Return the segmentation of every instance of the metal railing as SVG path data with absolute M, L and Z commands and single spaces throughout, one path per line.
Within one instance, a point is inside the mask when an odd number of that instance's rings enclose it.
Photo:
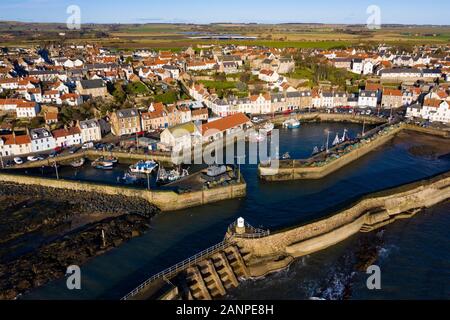
M 257 239 L 269 236 L 270 234 L 270 230 L 265 230 L 260 228 L 256 228 L 250 225 L 249 223 L 245 222 L 245 226 L 246 232 L 242 234 L 239 234 L 232 231 L 232 230 L 236 228 L 237 224 L 237 222 L 233 222 L 228 228 L 228 232 L 233 235 L 231 236 L 236 238 L 253 239 Z
M 143 289 L 153 282 L 161 278 L 167 278 L 185 269 L 198 263 L 203 260 L 207 256 L 214 254 L 225 249 L 231 245 L 229 238 L 195 255 L 154 275 L 142 283 L 132 291 L 120 299 L 123 300 L 127 300 L 135 296 L 140 293 Z
M 230 236 L 219 243 L 189 258 L 154 275 L 142 283 L 132 291 L 120 299 L 123 300 L 127 300 L 137 295 L 149 285 L 153 282 L 161 278 L 166 279 L 175 274 L 192 266 L 197 264 L 209 256 L 224 250 L 232 244 L 232 238 L 256 239 L 266 237 L 270 235 L 270 230 L 266 230 L 252 227 L 249 223 L 245 222 L 245 227 L 247 232 L 244 234 L 238 234 L 232 230 L 237 227 L 237 222 L 233 222 L 228 228 L 228 233 Z

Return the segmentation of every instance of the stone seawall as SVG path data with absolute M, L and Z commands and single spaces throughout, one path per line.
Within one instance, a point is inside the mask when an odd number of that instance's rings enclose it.
M 386 119 L 370 116 L 366 116 L 351 114 L 341 113 L 323 113 L 313 112 L 311 113 L 303 113 L 294 115 L 283 115 L 274 117 L 271 121 L 277 125 L 281 125 L 285 121 L 293 117 L 301 121 L 308 122 L 339 122 L 356 123 L 377 124 L 382 124 L 387 122 Z
M 265 181 L 270 181 L 306 180 L 321 179 L 355 161 L 385 144 L 391 140 L 400 132 L 404 130 L 412 131 L 446 138 L 450 138 L 450 132 L 431 128 L 425 128 L 413 125 L 403 123 L 398 127 L 385 134 L 380 136 L 366 144 L 356 149 L 325 165 L 318 167 L 302 167 L 298 165 L 301 161 L 295 160 L 290 161 L 291 165 L 286 167 L 282 165 L 278 168 L 265 167 L 260 165 L 258 169 L 260 178 Z
M 305 225 L 277 232 L 266 237 L 258 239 L 234 239 L 242 252 L 248 253 L 247 265 L 253 277 L 259 277 L 271 272 L 277 271 L 287 266 L 296 258 L 322 250 L 335 244 L 359 232 L 369 232 L 393 222 L 398 219 L 411 217 L 423 208 L 433 206 L 450 198 L 450 172 L 429 180 L 422 181 L 368 196 L 352 206 L 325 219 Z
M 364 156 L 370 152 L 383 145 L 394 138 L 396 134 L 400 132 L 404 128 L 400 127 L 394 129 L 390 132 L 360 147 L 321 167 L 300 167 L 296 166 L 296 160 L 292 161 L 292 166 L 288 167 L 272 168 L 259 166 L 259 174 L 260 178 L 266 181 L 280 181 L 308 179 L 320 179 L 338 170 L 356 160 Z
M 192 192 L 182 193 L 177 193 L 173 191 L 159 190 L 147 190 L 118 186 L 106 185 L 89 182 L 82 182 L 66 180 L 60 180 L 45 178 L 0 173 L 0 181 L 26 185 L 30 185 L 77 191 L 88 191 L 111 195 L 118 195 L 130 197 L 139 197 L 144 199 L 158 207 L 162 211 L 168 211 L 179 210 L 187 208 L 230 199 L 246 197 L 246 183 L 244 182 L 233 184 L 226 186 Z
M 55 162 L 59 164 L 63 164 L 67 165 L 74 161 L 83 157 L 92 160 L 94 160 L 102 156 L 108 157 L 111 156 L 118 158 L 121 163 L 125 163 L 132 164 L 140 161 L 153 160 L 159 162 L 168 163 L 172 163 L 173 158 L 171 153 L 161 153 L 149 154 L 149 155 L 133 153 L 121 152 L 111 152 L 92 150 L 87 150 L 73 154 L 62 154 L 54 158 L 49 158 L 44 160 L 32 162 L 28 161 L 21 165 L 14 165 L 14 169 L 20 169 L 39 168 L 43 166 L 51 166 L 55 164 Z

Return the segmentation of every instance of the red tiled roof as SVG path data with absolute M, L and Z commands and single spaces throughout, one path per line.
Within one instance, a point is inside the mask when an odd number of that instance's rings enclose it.
M 424 103 L 424 106 L 437 108 L 441 105 L 442 101 L 438 99 L 426 99 Z
M 205 133 L 211 130 L 212 131 L 213 130 L 222 132 L 228 129 L 236 127 L 247 123 L 251 121 L 250 120 L 245 114 L 241 113 L 237 113 L 237 114 L 226 117 L 206 124 L 202 125 L 201 130 L 202 134 L 205 135 Z

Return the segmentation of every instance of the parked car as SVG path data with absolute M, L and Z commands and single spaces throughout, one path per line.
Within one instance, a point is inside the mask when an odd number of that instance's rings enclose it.
M 37 161 L 40 159 L 36 156 L 28 156 L 27 159 L 28 161 L 33 162 Z
M 72 154 L 73 154 L 79 151 L 80 149 L 81 148 L 77 146 L 73 146 L 75 147 L 72 147 L 69 149 L 69 153 Z
M 85 142 L 82 146 L 83 151 L 84 150 L 94 148 L 94 143 L 92 142 L 87 142 L 86 144 Z
M 15 157 L 14 160 L 15 164 L 19 164 L 17 165 L 23 164 L 23 160 L 19 157 Z
M 55 151 L 53 151 L 49 154 L 49 158 L 55 158 L 58 154 L 58 152 L 54 150 Z

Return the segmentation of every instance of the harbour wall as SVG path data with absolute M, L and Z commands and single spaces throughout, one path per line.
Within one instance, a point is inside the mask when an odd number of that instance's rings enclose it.
M 382 124 L 387 122 L 386 119 L 381 118 L 372 116 L 368 116 L 352 114 L 344 113 L 325 113 L 314 112 L 310 113 L 303 113 L 292 115 L 279 115 L 269 120 L 276 125 L 281 125 L 285 121 L 289 119 L 294 118 L 304 122 L 340 122 L 355 123 L 378 124 Z
M 144 199 L 158 207 L 162 211 L 174 211 L 230 199 L 241 198 L 246 196 L 246 183 L 242 179 L 242 182 L 203 190 L 183 193 L 178 193 L 174 191 L 160 190 L 148 190 L 119 186 L 107 185 L 89 182 L 84 182 L 36 177 L 12 174 L 0 173 L 0 181 L 24 185 L 30 185 L 77 191 L 85 191 L 111 195 L 119 195 L 131 197 L 139 197 Z
M 450 138 L 450 132 L 431 128 L 425 128 L 413 125 L 401 123 L 398 127 L 386 133 L 350 152 L 320 167 L 301 167 L 302 160 L 295 160 L 279 161 L 279 167 L 274 166 L 274 168 L 269 167 L 259 166 L 258 171 L 261 179 L 268 182 L 275 181 L 302 180 L 308 180 L 321 179 L 366 155 L 372 151 L 382 146 L 394 138 L 400 131 L 407 130 L 446 138 Z
M 432 178 L 368 195 L 344 209 L 318 221 L 274 232 L 255 229 L 247 225 L 244 230 L 236 228 L 236 224 L 230 227 L 223 242 L 152 277 L 123 298 L 137 300 L 144 299 L 170 299 L 209 300 L 223 297 L 229 289 L 236 287 L 245 279 L 262 277 L 285 269 L 297 258 L 320 251 L 336 244 L 360 232 L 370 232 L 392 223 L 399 219 L 411 218 L 424 208 L 433 206 L 450 198 L 450 172 Z M 169 279 L 173 287 L 165 290 L 163 279 Z
M 279 168 L 274 167 L 274 168 L 259 166 L 259 175 L 262 180 L 269 181 L 276 181 L 320 179 L 338 170 L 356 160 L 364 156 L 375 149 L 383 145 L 394 138 L 396 134 L 403 130 L 403 127 L 398 127 L 386 134 L 356 149 L 325 165 L 318 167 L 300 167 L 300 160 L 280 161 Z
M 400 219 L 412 217 L 423 208 L 431 207 L 450 198 L 450 171 L 429 180 L 425 180 L 367 196 L 358 202 L 339 212 L 319 221 L 277 232 L 265 237 L 256 239 L 246 239 L 238 238 L 234 239 L 237 246 L 248 255 L 246 261 L 252 277 L 260 277 L 272 272 L 285 268 L 295 259 L 327 248 L 344 240 L 359 232 L 370 232 Z
M 14 165 L 13 169 L 22 169 L 39 168 L 45 166 L 51 166 L 56 163 L 61 164 L 69 164 L 74 161 L 83 157 L 92 160 L 94 160 L 102 156 L 107 157 L 112 156 L 118 158 L 120 162 L 131 164 L 140 161 L 153 160 L 159 162 L 168 163 L 172 163 L 172 154 L 163 152 L 154 153 L 146 155 L 145 154 L 122 152 L 110 152 L 93 150 L 89 149 L 91 150 L 87 150 L 73 154 L 65 154 L 59 155 L 54 158 L 49 158 L 44 160 L 32 162 L 28 161 L 21 165 Z

